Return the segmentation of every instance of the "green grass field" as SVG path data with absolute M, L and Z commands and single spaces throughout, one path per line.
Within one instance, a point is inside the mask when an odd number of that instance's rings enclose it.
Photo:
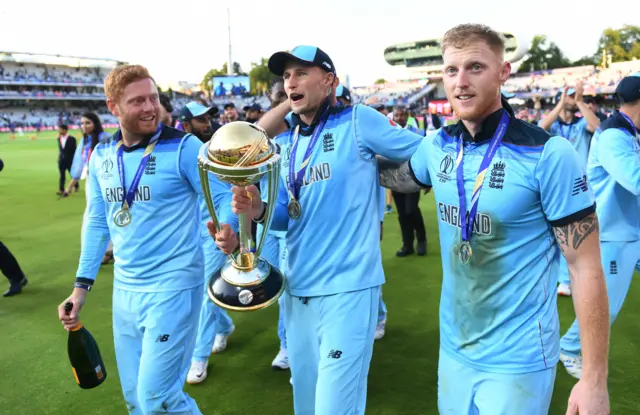
M 54 133 L 43 133 L 33 142 L 26 135 L 10 142 L 7 134 L 0 134 L 0 156 L 6 164 L 0 175 L 0 238 L 15 254 L 29 279 L 29 284 L 20 296 L 0 299 L 0 415 L 73 414 L 110 415 L 126 413 L 114 357 L 111 319 L 112 265 L 103 266 L 82 313 L 82 321 L 98 340 L 108 369 L 108 381 L 96 390 L 82 391 L 75 383 L 66 354 L 66 334 L 57 318 L 56 306 L 71 293 L 79 256 L 81 219 L 85 203 L 83 182 L 80 192 L 59 201 L 57 195 L 57 145 Z M 387 215 L 382 249 L 387 281 L 383 290 L 389 312 L 386 336 L 375 344 L 369 379 L 367 415 L 437 414 L 438 311 L 441 280 L 440 248 L 432 195 L 421 201 L 428 231 L 429 247 L 428 257 L 395 258 L 395 252 L 401 244 L 396 214 Z M 293 414 L 289 372 L 275 372 L 269 366 L 279 347 L 276 331 L 278 310 L 276 306 L 263 311 L 243 314 L 231 313 L 237 327 L 225 352 L 210 359 L 209 377 L 203 384 L 185 387 L 206 415 L 231 415 L 258 412 L 264 415 Z M 639 375 L 640 339 L 638 335 L 638 286 L 634 285 L 612 333 L 609 383 L 613 414 L 640 414 L 640 399 L 635 382 Z M 551 414 L 564 414 L 573 379 L 559 366 Z M 574 317 L 571 299 L 559 298 L 563 332 Z

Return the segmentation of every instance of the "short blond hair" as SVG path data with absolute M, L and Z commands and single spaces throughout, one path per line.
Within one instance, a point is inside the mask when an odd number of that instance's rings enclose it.
M 487 26 L 480 24 L 462 24 L 452 28 L 446 32 L 441 40 L 441 48 L 443 55 L 447 48 L 452 47 L 460 49 L 466 47 L 471 44 L 478 41 L 483 41 L 494 51 L 503 55 L 505 50 L 505 39 L 503 35 Z
M 129 84 L 145 79 L 151 79 L 155 84 L 155 81 L 144 66 L 138 65 L 122 65 L 115 68 L 109 73 L 104 82 L 104 88 L 107 99 L 115 102 L 119 101 L 123 94 L 124 90 Z

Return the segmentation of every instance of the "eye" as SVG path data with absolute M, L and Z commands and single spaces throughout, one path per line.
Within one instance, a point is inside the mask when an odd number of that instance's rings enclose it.
M 477 63 L 472 65 L 472 70 L 475 71 L 480 71 L 482 69 L 482 65 L 481 65 Z

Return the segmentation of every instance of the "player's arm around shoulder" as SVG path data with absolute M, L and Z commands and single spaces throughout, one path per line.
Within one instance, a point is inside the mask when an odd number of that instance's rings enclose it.
M 430 190 L 432 185 L 428 169 L 428 163 L 429 149 L 433 144 L 434 138 L 439 134 L 440 130 L 437 130 L 421 140 L 419 146 L 408 161 L 399 162 L 385 158 L 381 156 L 377 156 L 377 160 L 380 178 L 380 184 L 384 187 L 400 193 L 413 193 L 423 189 Z
M 366 160 L 371 159 L 377 155 L 396 162 L 403 162 L 409 160 L 416 151 L 424 139 L 424 137 L 409 130 L 401 128 L 392 121 L 374 109 L 365 105 L 358 104 L 353 107 L 352 115 L 353 131 L 357 146 L 360 152 L 360 156 Z
M 553 229 L 556 240 L 568 263 L 572 289 L 572 295 L 581 334 L 583 365 L 582 377 L 574 389 L 569 400 L 570 414 L 573 407 L 583 413 L 608 414 L 609 404 L 607 388 L 608 366 L 609 316 L 608 298 L 604 274 L 601 263 L 598 219 L 595 210 L 595 198 L 587 182 L 576 152 L 568 141 L 554 135 L 545 145 L 535 172 L 538 181 L 542 208 Z

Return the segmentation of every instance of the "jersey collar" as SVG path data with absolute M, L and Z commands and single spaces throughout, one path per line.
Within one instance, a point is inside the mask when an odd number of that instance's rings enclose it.
M 320 115 L 323 114 L 328 107 L 331 107 L 330 102 L 328 97 L 320 106 L 313 121 L 311 125 L 307 125 L 303 122 L 298 114 L 293 113 L 291 118 L 292 120 L 292 129 L 299 125 L 300 127 L 300 135 L 307 136 L 312 134 L 317 124 L 318 124 Z
M 475 142 L 477 143 L 486 141 L 491 139 L 496 131 L 501 119 L 503 111 L 507 111 L 513 119 L 515 115 L 512 108 L 504 97 L 502 97 L 502 108 L 489 115 L 482 123 L 475 137 L 471 135 L 462 121 L 463 120 L 458 121 L 456 136 L 460 134 L 462 135 L 464 141 Z
M 137 144 L 128 148 L 123 142 L 122 147 L 124 152 L 132 152 L 137 150 L 146 148 L 150 140 L 155 134 L 155 131 L 154 133 L 146 136 Z M 113 138 L 115 143 L 122 139 L 122 134 L 120 128 L 114 133 Z M 163 130 L 159 138 L 161 139 L 166 126 L 162 125 Z

